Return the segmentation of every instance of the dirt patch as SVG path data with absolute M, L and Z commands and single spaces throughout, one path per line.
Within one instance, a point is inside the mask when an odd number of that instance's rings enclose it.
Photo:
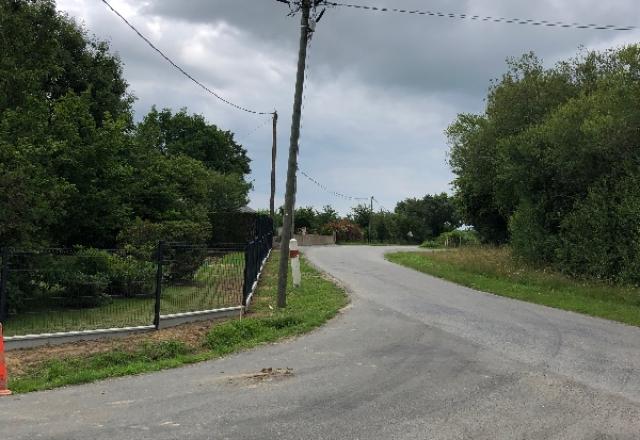
M 206 334 L 213 326 L 234 318 L 216 320 L 185 324 L 152 332 L 123 337 L 115 339 L 90 341 L 82 341 L 53 346 L 47 346 L 7 351 L 5 354 L 9 375 L 23 375 L 31 368 L 48 360 L 75 357 L 83 357 L 117 350 L 132 351 L 142 343 L 148 341 L 155 342 L 177 340 L 183 342 L 193 348 L 200 348 Z
M 292 368 L 263 368 L 260 372 L 244 374 L 232 376 L 228 376 L 224 378 L 225 382 L 230 385 L 254 387 L 265 382 L 271 382 L 292 377 L 294 374 Z

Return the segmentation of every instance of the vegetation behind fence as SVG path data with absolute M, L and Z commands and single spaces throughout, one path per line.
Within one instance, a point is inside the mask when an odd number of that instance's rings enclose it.
M 0 284 L 0 316 L 6 336 L 158 325 L 162 316 L 198 312 L 244 305 L 256 280 L 262 263 L 270 248 L 273 236 L 271 219 L 255 216 L 250 233 L 254 238 L 247 243 L 225 244 L 173 242 L 160 242 L 153 246 L 128 246 L 122 249 L 107 250 L 90 248 L 23 250 L 3 248 Z

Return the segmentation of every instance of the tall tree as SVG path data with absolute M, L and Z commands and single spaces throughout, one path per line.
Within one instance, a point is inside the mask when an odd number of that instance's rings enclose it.
M 640 278 L 635 270 L 640 264 L 637 211 L 637 197 L 629 193 L 640 177 L 640 151 L 637 147 L 639 140 L 640 112 L 636 103 L 640 100 L 640 46 L 633 45 L 600 53 L 592 52 L 545 70 L 540 61 L 529 55 L 510 63 L 510 71 L 490 90 L 486 112 L 482 115 L 461 115 L 449 129 L 451 145 L 451 162 L 456 178 L 454 182 L 465 220 L 474 225 L 486 240 L 497 241 L 509 237 L 516 253 L 533 262 L 551 264 L 568 272 L 636 282 Z
M 189 115 L 184 108 L 174 114 L 167 108 L 159 112 L 154 106 L 137 128 L 138 133 L 145 138 L 159 151 L 168 155 L 186 155 L 202 162 L 209 168 L 224 174 L 234 174 L 242 176 L 250 173 L 250 160 L 245 149 L 233 140 L 233 133 L 221 130 L 213 124 L 207 123 L 203 116 L 195 114 Z

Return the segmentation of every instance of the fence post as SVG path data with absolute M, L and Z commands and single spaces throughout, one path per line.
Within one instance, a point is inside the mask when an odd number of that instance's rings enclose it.
M 251 286 L 250 275 L 250 259 L 251 261 L 250 254 L 251 250 L 253 241 L 252 241 L 245 247 L 244 258 L 245 261 L 244 274 L 243 291 L 242 306 L 246 306 L 246 303 Z
M 9 251 L 7 247 L 3 247 L 1 251 L 2 265 L 0 272 L 0 322 L 4 323 L 6 321 L 8 313 L 7 283 L 7 281 L 9 270 Z
M 158 244 L 157 255 L 157 261 L 156 284 L 155 298 L 154 319 L 154 325 L 157 331 L 160 326 L 160 314 L 161 310 L 160 305 L 162 289 L 163 269 L 163 264 L 164 242 L 160 241 Z

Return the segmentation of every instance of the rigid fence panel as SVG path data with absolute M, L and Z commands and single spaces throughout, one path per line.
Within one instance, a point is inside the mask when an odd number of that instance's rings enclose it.
M 35 251 L 4 250 L 2 283 L 3 303 L 0 308 L 6 336 L 10 336 L 143 326 L 153 324 L 156 265 L 152 262 L 139 259 L 120 251 L 88 249 L 47 249 Z
M 129 253 L 122 250 L 105 250 L 88 248 L 32 250 L 28 251 L 3 248 L 1 252 L 0 275 L 0 318 L 7 337 L 123 328 L 159 326 L 162 317 L 212 311 L 245 305 L 255 286 L 261 266 L 271 247 L 273 237 L 271 219 L 257 218 L 252 229 L 253 239 L 248 244 L 200 245 L 161 242 L 157 247 L 132 249 Z
M 163 246 L 162 259 L 162 288 L 160 306 L 160 315 L 169 315 L 204 311 L 241 306 L 245 266 L 245 258 L 244 254 L 246 245 L 240 244 L 233 244 L 221 245 L 214 247 L 170 243 Z

